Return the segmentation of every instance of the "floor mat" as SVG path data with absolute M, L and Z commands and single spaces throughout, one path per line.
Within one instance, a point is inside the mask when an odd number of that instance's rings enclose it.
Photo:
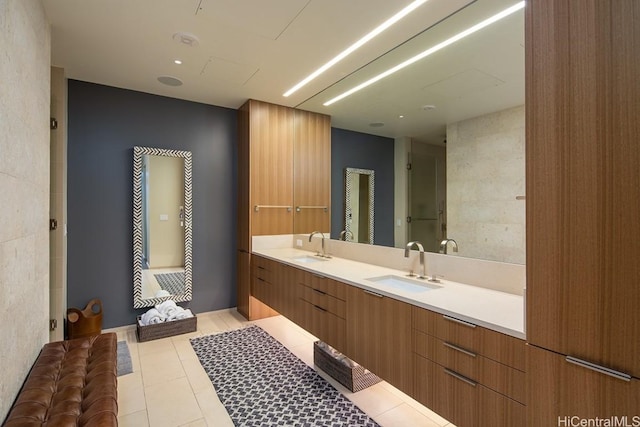
M 185 281 L 185 276 L 184 272 L 174 272 L 172 273 L 168 273 L 156 274 L 154 275 L 159 284 L 162 289 L 167 291 L 172 295 L 180 295 L 184 293 Z
M 129 374 L 133 372 L 132 367 L 132 362 L 130 352 L 126 341 L 117 341 L 117 376 Z
M 379 426 L 374 421 L 318 374 L 257 325 L 209 336 L 194 338 L 190 341 L 201 363 L 212 382 L 217 394 L 236 426 Z

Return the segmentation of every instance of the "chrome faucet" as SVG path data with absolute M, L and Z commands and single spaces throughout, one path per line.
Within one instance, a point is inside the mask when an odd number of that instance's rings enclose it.
M 453 252 L 458 252 L 458 247 L 457 242 L 453 239 L 446 239 L 442 241 L 440 245 L 440 253 L 447 254 L 447 249 L 448 243 L 452 243 Z
M 317 255 L 322 257 L 329 258 L 331 257 L 325 254 L 325 237 L 323 233 L 319 231 L 313 231 L 309 236 L 309 242 L 311 242 L 312 238 L 315 234 L 320 234 L 322 238 L 321 243 L 322 252 L 317 251 Z
M 349 230 L 345 230 L 341 231 L 339 236 L 339 240 L 342 240 L 347 241 L 347 239 L 349 235 L 351 236 L 351 240 L 353 240 L 354 236 L 352 232 Z
M 426 269 L 424 259 L 424 249 L 421 243 L 417 241 L 412 241 L 407 244 L 405 248 L 404 257 L 407 258 L 409 257 L 409 252 L 414 245 L 417 246 L 420 253 L 419 256 L 420 264 L 422 268 L 422 274 L 417 276 L 418 279 L 426 279 Z

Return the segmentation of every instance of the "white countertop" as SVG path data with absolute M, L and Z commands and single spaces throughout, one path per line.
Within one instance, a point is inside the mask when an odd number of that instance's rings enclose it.
M 445 280 L 437 284 L 440 288 L 416 293 L 395 288 L 382 284 L 366 280 L 368 278 L 390 275 L 404 277 L 406 272 L 341 258 L 332 258 L 328 260 L 309 263 L 298 262 L 292 258 L 302 256 L 315 256 L 311 252 L 290 248 L 278 248 L 276 249 L 255 249 L 253 253 L 364 289 L 462 320 L 521 339 L 525 339 L 524 326 L 524 302 L 521 296 Z

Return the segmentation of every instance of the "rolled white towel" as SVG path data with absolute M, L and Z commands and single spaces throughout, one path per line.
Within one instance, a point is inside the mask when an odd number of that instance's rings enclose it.
M 193 314 L 190 309 L 182 309 L 180 306 L 181 310 L 180 311 L 176 313 L 172 316 L 167 319 L 168 321 L 175 320 L 179 320 L 187 318 L 193 317 Z
M 160 290 L 159 290 L 155 293 L 154 297 L 158 298 L 161 297 L 170 296 L 171 294 L 167 291 L 163 289 Z
M 174 300 L 167 300 L 157 305 L 155 307 L 158 311 L 159 312 L 166 317 L 170 317 L 183 308 L 177 306 Z
M 166 316 L 162 315 L 157 309 L 153 308 L 144 313 L 141 317 L 141 321 L 144 326 L 160 323 L 164 322 L 166 320 Z

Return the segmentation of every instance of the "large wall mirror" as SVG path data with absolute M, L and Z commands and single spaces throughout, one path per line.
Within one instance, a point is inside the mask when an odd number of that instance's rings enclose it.
M 373 244 L 374 240 L 374 204 L 375 174 L 373 170 L 354 168 L 345 168 L 345 195 L 344 240 L 362 243 Z
M 390 196 L 376 190 L 376 198 L 385 206 L 394 204 L 394 219 L 383 224 L 376 220 L 376 233 L 391 228 L 396 238 L 392 245 L 400 247 L 414 237 L 410 227 L 428 230 L 434 241 L 423 245 L 437 252 L 441 238 L 454 238 L 459 246 L 459 256 L 523 264 L 525 260 L 524 113 L 524 4 L 515 0 L 478 0 L 466 2 L 461 9 L 296 107 L 332 115 L 332 127 L 393 139 L 395 154 L 395 188 Z M 398 72 L 382 79 L 328 106 L 323 104 L 402 62 L 446 41 L 510 8 L 509 14 L 425 57 Z M 408 171 L 407 163 L 420 144 L 437 148 L 428 154 L 437 160 L 436 172 L 419 173 L 414 166 Z M 423 188 L 429 203 L 411 213 L 410 206 Z M 358 164 L 363 168 L 372 168 L 366 164 Z
M 144 147 L 134 147 L 133 206 L 134 222 L 133 226 L 134 288 L 134 308 L 150 307 L 168 299 L 176 301 L 191 301 L 192 294 L 192 152 Z

